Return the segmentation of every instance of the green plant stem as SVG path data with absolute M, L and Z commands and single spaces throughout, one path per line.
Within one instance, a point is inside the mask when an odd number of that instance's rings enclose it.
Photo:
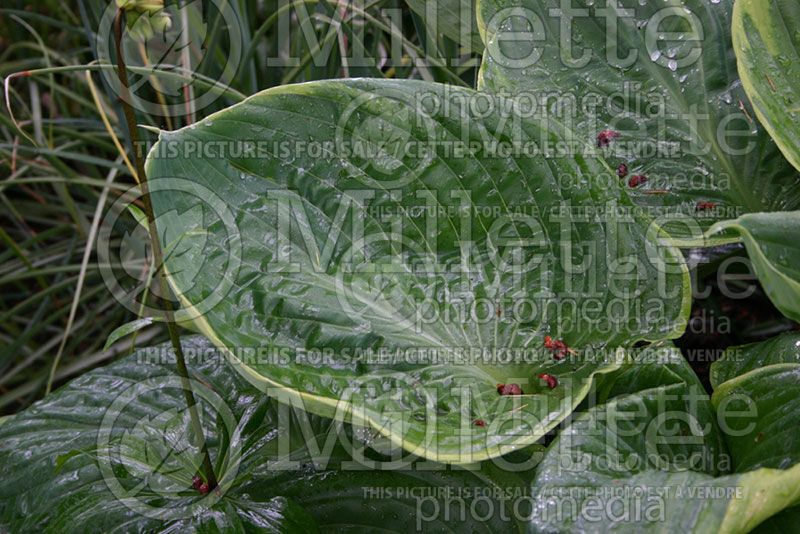
M 197 409 L 196 402 L 180 341 L 171 300 L 165 297 L 169 294 L 165 271 L 163 267 L 163 254 L 160 244 L 143 161 L 138 149 L 138 134 L 134 111 L 130 103 L 129 83 L 122 45 L 122 26 L 124 22 L 124 10 L 118 8 L 115 20 L 115 43 L 117 55 L 118 71 L 122 89 L 121 102 L 129 132 L 138 180 L 140 185 L 145 213 L 147 217 L 154 263 L 156 267 L 162 296 L 164 295 L 163 303 L 168 332 L 176 357 L 177 369 L 182 381 L 183 389 L 195 437 L 199 442 L 202 455 L 202 471 L 210 490 L 217 486 L 217 480 L 214 472 Z

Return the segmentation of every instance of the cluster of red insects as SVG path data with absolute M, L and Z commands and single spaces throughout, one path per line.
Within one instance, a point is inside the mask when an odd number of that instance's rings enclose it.
M 604 148 L 609 146 L 612 140 L 619 138 L 621 135 L 620 133 L 612 130 L 602 130 L 597 136 L 597 144 L 598 148 Z M 634 188 L 646 182 L 648 178 L 644 175 L 633 175 L 628 181 L 628 186 Z M 617 169 L 617 174 L 620 179 L 624 179 L 628 176 L 629 170 L 626 163 L 620 163 Z
M 552 352 L 553 359 L 558 361 L 561 360 L 574 351 L 568 347 L 564 341 L 559 340 L 555 340 L 550 336 L 545 336 L 544 341 L 544 347 Z M 502 396 L 508 396 L 523 395 L 524 393 L 518 384 L 497 384 L 497 393 Z M 558 385 L 558 379 L 553 375 L 546 373 L 537 374 L 537 377 L 544 382 L 549 389 L 555 389 Z M 474 426 L 485 427 L 487 423 L 482 419 L 476 419 L 472 422 Z
M 544 337 L 544 347 L 552 352 L 553 359 L 559 361 L 565 358 L 569 354 L 574 353 L 563 340 L 554 340 L 550 335 Z M 537 377 L 545 382 L 549 389 L 554 389 L 558 386 L 558 381 L 556 377 L 550 374 L 542 373 Z
M 597 134 L 597 148 L 604 148 L 608 147 L 614 139 L 621 137 L 621 133 L 611 130 L 603 130 Z M 628 181 L 629 188 L 635 188 L 647 182 L 647 176 L 639 174 L 631 177 Z M 696 206 L 696 210 L 701 211 L 713 209 L 717 206 L 717 203 L 706 201 L 699 201 Z M 629 170 L 626 163 L 620 163 L 617 169 L 617 174 L 620 179 L 624 179 L 628 176 Z
M 570 353 L 575 353 L 562 340 L 554 340 L 551 336 L 544 336 L 544 347 L 552 352 L 553 358 L 558 361 L 563 359 Z M 621 133 L 611 130 L 603 130 L 597 136 L 597 148 L 607 148 L 613 140 L 619 138 Z M 521 387 L 517 384 L 497 384 L 497 394 L 504 396 L 524 395 Z M 537 377 L 544 382 L 549 389 L 554 389 L 559 385 L 556 377 L 547 373 L 541 373 Z M 647 182 L 647 176 L 640 174 L 629 177 L 628 184 L 629 188 L 635 188 Z M 620 179 L 625 179 L 629 173 L 629 169 L 627 163 L 620 163 L 617 169 L 617 174 Z M 696 208 L 698 211 L 716 208 L 717 203 L 706 201 L 697 202 Z M 486 422 L 482 419 L 474 419 L 473 424 L 479 427 L 486 427 Z M 498 318 L 502 312 L 498 308 L 497 312 Z

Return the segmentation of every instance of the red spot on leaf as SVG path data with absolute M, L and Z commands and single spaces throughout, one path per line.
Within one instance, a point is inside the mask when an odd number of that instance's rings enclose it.
M 545 336 L 544 340 L 544 344 L 545 348 L 553 352 L 553 359 L 560 360 L 567 356 L 571 351 L 565 342 L 558 340 L 553 340 L 551 336 Z
M 597 144 L 598 148 L 604 148 L 610 145 L 612 140 L 620 137 L 620 134 L 618 132 L 611 130 L 604 130 L 597 134 Z
M 558 386 L 558 381 L 556 377 L 552 375 L 546 373 L 538 374 L 538 378 L 546 382 L 549 389 L 554 389 Z
M 497 390 L 498 394 L 505 396 L 522 395 L 523 393 L 521 387 L 517 384 L 497 384 Z
M 711 210 L 717 207 L 717 203 L 708 201 L 702 201 L 697 203 L 696 208 L 697 211 Z
M 486 426 L 486 422 L 482 419 L 476 419 L 473 421 L 473 425 L 479 427 L 484 427 Z
M 634 175 L 629 179 L 628 183 L 629 187 L 634 188 L 647 182 L 647 177 L 644 175 Z

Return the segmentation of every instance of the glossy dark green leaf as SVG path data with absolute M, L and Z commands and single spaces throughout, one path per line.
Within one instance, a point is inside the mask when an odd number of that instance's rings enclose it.
M 795 430 L 800 422 L 800 334 L 788 333 L 764 342 L 729 349 L 723 358 L 712 365 L 712 376 L 715 389 L 712 401 L 720 414 L 720 419 L 727 427 L 726 440 L 733 456 L 735 471 L 741 472 L 764 467 L 786 469 L 800 463 L 800 438 Z
M 533 494 L 539 504 L 531 515 L 530 532 L 650 532 L 747 532 L 765 519 L 798 502 L 800 498 L 797 482 L 800 475 L 800 465 L 787 470 L 761 469 L 728 476 L 730 461 L 709 400 L 693 376 L 689 383 L 675 383 L 674 376 L 683 376 L 689 365 L 674 360 L 672 376 L 665 376 L 668 385 L 651 387 L 657 370 L 655 362 L 645 365 L 649 370 L 637 370 L 622 382 L 627 390 L 636 390 L 635 376 L 641 377 L 643 390 L 614 397 L 578 417 L 550 446 L 532 483 Z
M 297 412 L 266 398 L 243 379 L 205 339 L 194 337 L 183 342 L 193 376 L 210 449 L 224 490 L 220 496 L 203 497 L 191 487 L 196 470 L 196 451 L 185 440 L 185 403 L 167 345 L 142 350 L 115 364 L 87 373 L 0 425 L 0 459 L 4 483 L 0 489 L 0 530 L 12 532 L 112 531 L 117 532 L 306 532 L 337 530 L 403 532 L 424 528 L 434 532 L 451 530 L 453 517 L 459 517 L 459 530 L 482 532 L 515 530 L 512 500 L 501 498 L 502 492 L 520 485 L 520 475 L 488 463 L 461 470 L 428 463 L 420 467 L 413 456 L 395 457 L 390 449 L 381 454 L 363 444 L 369 432 L 358 438 L 353 431 L 327 420 Z M 482 513 L 461 515 L 460 505 L 473 506 Z M 467 490 L 473 495 L 460 500 L 446 497 Z M 478 521 L 488 504 L 495 510 L 491 517 Z M 231 459 L 240 454 L 238 467 Z
M 800 333 L 786 333 L 762 342 L 758 342 L 727 349 L 724 356 L 712 364 L 710 368 L 710 382 L 715 389 L 725 382 L 754 370 L 771 365 L 790 363 L 800 364 Z
M 414 81 L 350 80 L 275 87 L 179 132 L 163 133 L 147 162 L 158 223 L 177 239 L 203 239 L 204 248 L 165 242 L 163 248 L 192 251 L 166 258 L 172 285 L 198 329 L 216 345 L 228 351 L 245 377 L 285 402 L 301 403 L 310 412 L 370 426 L 411 452 L 438 461 L 468 464 L 534 443 L 572 411 L 585 395 L 593 376 L 618 367 L 622 353 L 616 349 L 641 339 L 656 340 L 678 336 L 685 326 L 690 292 L 683 257 L 668 244 L 657 244 L 663 234 L 635 209 L 603 160 L 587 157 L 504 154 L 492 149 L 492 142 L 516 139 L 517 144 L 540 147 L 564 138 L 559 124 L 502 115 L 503 99 L 495 100 L 496 114 L 472 106 L 483 98 L 471 91 Z M 566 341 L 577 353 L 559 362 L 542 346 L 546 334 Z M 497 384 L 520 384 L 525 396 L 498 396 Z M 195 212 L 200 198 L 208 206 L 203 225 L 181 214 Z M 556 376 L 560 384 L 552 390 L 537 377 L 544 372 Z M 217 150 L 255 142 L 256 153 Z M 525 260 L 510 269 L 512 255 Z
M 479 88 L 491 92 L 527 93 L 548 107 L 560 104 L 577 111 L 562 114 L 574 130 L 579 144 L 604 153 L 611 166 L 626 163 L 629 176 L 646 175 L 647 182 L 630 190 L 634 201 L 670 218 L 678 214 L 686 219 L 664 226 L 685 245 L 699 244 L 699 228 L 748 213 L 786 211 L 800 208 L 799 174 L 783 157 L 765 129 L 757 123 L 737 74 L 735 58 L 730 36 L 733 1 L 670 0 L 665 2 L 614 2 L 582 0 L 566 4 L 558 0 L 479 0 L 478 19 L 486 46 Z M 602 150 L 596 148 L 596 135 L 607 128 L 622 134 Z M 715 242 L 730 241 L 730 236 L 716 235 Z M 700 201 L 714 203 L 699 208 Z
M 188 442 L 186 414 L 182 390 L 176 387 L 177 377 L 168 365 L 153 364 L 169 354 L 165 345 L 145 350 L 109 367 L 89 372 L 7 421 L 0 429 L 0 461 L 4 473 L 0 496 L 0 529 L 12 532 L 37 531 L 107 531 L 136 532 L 145 531 L 252 532 L 258 530 L 281 532 L 295 528 L 316 530 L 316 523 L 298 505 L 278 496 L 256 501 L 233 491 L 207 509 L 198 509 L 196 515 L 185 517 L 183 510 L 204 504 L 201 496 L 192 489 L 192 478 L 197 472 L 197 450 L 191 446 L 181 446 L 172 439 Z M 212 387 L 208 391 L 233 392 L 227 402 L 244 421 L 250 408 L 242 402 L 253 397 L 246 390 L 236 391 L 243 381 L 216 358 L 199 367 L 197 376 Z M 200 402 L 208 434 L 221 431 L 213 425 L 217 415 L 209 404 Z M 185 342 L 187 351 L 208 350 L 208 344 L 198 338 Z M 116 450 L 120 453 L 111 457 L 106 450 Z M 136 394 L 135 398 L 125 399 L 126 394 Z M 107 429 L 107 439 L 101 438 Z
M 730 428 L 726 434 L 726 441 L 732 453 L 735 471 L 742 472 L 762 466 L 796 469 L 800 458 L 800 442 L 792 431 L 800 421 L 797 397 L 800 384 L 800 335 L 787 333 L 766 341 L 727 349 L 725 356 L 711 365 L 711 382 L 715 389 L 712 399 L 721 415 L 721 421 Z M 800 516 L 800 507 L 795 506 L 781 512 L 770 518 L 753 531 L 761 534 L 792 531 Z
M 737 219 L 718 223 L 709 229 L 710 241 L 716 234 L 738 235 L 745 245 L 754 270 L 767 295 L 776 307 L 783 313 L 796 321 L 800 321 L 800 211 L 788 212 L 764 213 L 745 215 Z
M 713 399 L 715 406 L 728 427 L 726 439 L 734 459 L 737 472 L 766 467 L 787 469 L 800 462 L 800 438 L 796 431 L 800 418 L 800 363 L 775 364 L 755 370 L 723 383 L 715 390 Z
M 781 149 L 784 155 L 796 168 L 800 169 L 800 51 L 800 3 L 796 0 L 737 0 L 734 9 L 732 36 L 738 64 L 738 69 L 743 85 L 759 119 Z

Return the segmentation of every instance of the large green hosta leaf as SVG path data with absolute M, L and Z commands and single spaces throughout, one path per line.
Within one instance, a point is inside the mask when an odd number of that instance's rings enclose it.
M 752 469 L 764 466 L 786 469 L 800 461 L 800 439 L 796 431 L 800 418 L 800 363 L 772 365 L 755 370 L 720 385 L 714 393 L 714 402 L 718 409 L 721 403 L 727 402 L 726 406 L 737 413 L 728 417 L 727 422 L 731 429 L 726 439 L 737 464 L 737 471 Z M 791 356 L 797 358 L 796 353 Z
M 711 365 L 711 382 L 715 389 L 712 400 L 724 415 L 721 419 L 730 429 L 726 434 L 726 441 L 731 451 L 736 472 L 743 472 L 761 467 L 785 469 L 800 463 L 800 441 L 795 430 L 800 422 L 800 404 L 797 399 L 800 394 L 800 334 L 787 333 L 766 341 L 728 349 L 724 357 Z M 786 532 L 795 527 L 800 516 L 800 507 L 793 507 L 776 515 L 759 527 L 758 532 Z
M 587 391 L 593 376 L 618 367 L 621 353 L 615 348 L 638 340 L 676 337 L 684 328 L 689 296 L 684 260 L 674 248 L 656 246 L 659 230 L 635 212 L 623 189 L 602 179 L 611 172 L 603 161 L 588 157 L 505 156 L 492 150 L 491 142 L 515 140 L 539 146 L 559 141 L 564 133 L 556 123 L 511 120 L 477 106 L 479 117 L 466 111 L 476 93 L 429 83 L 354 80 L 287 86 L 266 91 L 189 128 L 163 135 L 147 161 L 154 208 L 165 234 L 206 243 L 201 253 L 172 254 L 165 263 L 173 285 L 201 332 L 230 355 L 237 368 L 255 384 L 316 414 L 368 424 L 413 453 L 440 461 L 463 463 L 496 456 L 538 440 L 575 408 Z M 545 334 L 564 340 L 579 352 L 558 362 L 542 347 Z M 257 143 L 258 154 L 203 152 L 197 147 L 236 146 L 246 142 Z M 200 198 L 209 205 L 203 227 L 180 215 L 195 211 Z M 497 384 L 520 384 L 525 396 L 498 396 Z M 560 383 L 552 390 L 536 377 L 543 372 L 555 375 Z M 164 249 L 196 251 L 199 247 L 165 242 Z M 611 208 L 607 217 L 596 210 Z
M 800 51 L 800 3 L 796 0 L 737 0 L 735 4 L 732 37 L 738 63 L 738 71 L 745 89 L 758 117 L 787 158 L 796 168 L 800 169 Z
M 597 532 L 746 532 L 777 512 L 800 501 L 800 465 L 787 470 L 759 469 L 725 476 L 731 465 L 709 401 L 685 361 L 681 362 L 675 356 L 668 363 L 671 375 L 663 375 L 665 385 L 653 386 L 663 366 L 656 361 L 618 371 L 616 380 L 603 379 L 623 387 L 604 404 L 598 405 L 579 417 L 552 443 L 539 467 L 532 485 L 533 496 L 539 504 L 531 515 L 530 532 L 561 532 L 574 531 Z M 644 389 L 635 393 L 637 380 Z M 687 376 L 686 383 L 674 379 Z
M 197 464 L 196 450 L 187 446 L 185 401 L 172 363 L 158 363 L 172 355 L 166 345 L 142 350 L 124 360 L 86 374 L 0 425 L 0 462 L 4 478 L 0 491 L 0 531 L 6 532 L 307 532 L 340 530 L 406 532 L 423 527 L 432 531 L 448 530 L 453 517 L 464 521 L 463 529 L 479 532 L 514 530 L 512 500 L 503 497 L 502 491 L 519 485 L 519 475 L 486 464 L 475 470 L 455 470 L 427 463 L 418 469 L 412 458 L 389 458 L 368 449 L 348 430 L 327 420 L 297 414 L 260 394 L 226 363 L 206 340 L 196 337 L 184 340 L 212 454 L 225 489 L 222 495 L 202 496 L 191 488 Z M 487 521 L 478 521 L 473 514 L 461 515 L 459 505 L 476 506 L 483 518 L 487 504 L 496 512 Z M 461 501 L 445 496 L 458 494 L 474 496 Z
M 576 99 L 579 109 L 570 115 L 579 142 L 594 147 L 597 133 L 608 128 L 621 133 L 603 152 L 611 165 L 626 163 L 630 175 L 646 174 L 648 182 L 630 193 L 636 202 L 672 216 L 677 212 L 692 219 L 699 216 L 700 228 L 747 213 L 800 209 L 800 183 L 796 170 L 786 162 L 764 128 L 755 121 L 738 77 L 730 35 L 732 1 L 671 0 L 660 2 L 595 0 L 478 0 L 478 20 L 486 46 L 479 88 L 489 92 L 529 93 L 549 107 Z M 687 246 L 698 242 L 698 228 L 689 219 L 664 226 Z M 716 203 L 716 208 L 697 211 L 698 202 Z M 715 236 L 717 243 L 729 240 L 731 236 Z
M 723 405 L 728 409 L 723 411 L 725 424 L 731 429 L 726 434 L 726 440 L 734 459 L 734 466 L 737 472 L 766 467 L 785 469 L 800 462 L 800 437 L 796 431 L 800 421 L 800 334 L 787 333 L 767 341 L 728 349 L 724 358 L 712 364 L 711 376 L 716 384 L 712 400 L 718 410 Z
M 755 273 L 769 298 L 782 313 L 796 321 L 800 321 L 800 211 L 788 212 L 749 214 L 734 220 L 723 221 L 712 226 L 707 233 L 707 242 L 713 242 L 714 236 L 719 234 L 738 235 L 745 245 Z

